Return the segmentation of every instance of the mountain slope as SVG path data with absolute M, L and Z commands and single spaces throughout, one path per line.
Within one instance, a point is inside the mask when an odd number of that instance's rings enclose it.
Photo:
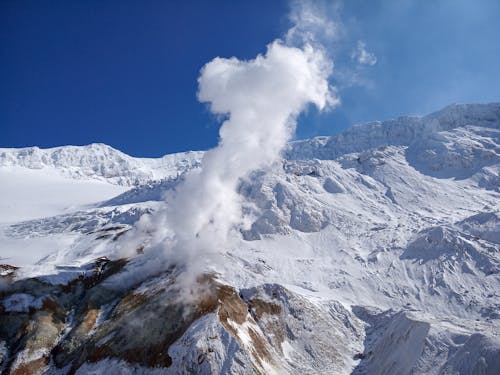
M 135 158 L 127 155 L 109 146 L 102 144 L 92 144 L 85 146 L 67 146 L 44 149 L 33 147 L 18 149 L 0 149 L 0 167 L 14 167 L 18 166 L 30 169 L 50 170 L 54 169 L 64 176 L 79 179 L 96 179 L 123 186 L 132 186 L 152 180 L 157 180 L 174 176 L 198 165 L 202 152 L 189 152 L 167 155 L 159 159 L 145 158 Z
M 166 259 L 161 247 L 154 245 L 155 234 L 150 224 L 166 225 L 153 215 L 165 205 L 164 194 L 176 187 L 187 168 L 195 167 L 197 162 L 179 167 L 179 173 L 161 171 L 146 182 L 116 196 L 52 216 L 4 224 L 0 248 L 24 241 L 25 246 L 58 237 L 70 241 L 34 264 L 17 269 L 3 264 L 1 280 L 9 286 L 1 291 L 0 360 L 5 371 L 13 373 L 86 373 L 90 372 L 173 373 L 418 374 L 497 374 L 500 368 L 500 104 L 453 105 L 431 115 L 358 125 L 342 134 L 291 143 L 282 162 L 265 171 L 256 171 L 238 187 L 248 213 L 253 219 L 251 226 L 219 253 L 219 261 L 214 267 L 200 270 L 197 281 L 203 293 L 185 294 L 182 264 Z M 110 172 L 88 172 L 95 158 L 65 159 L 70 165 L 45 163 L 43 168 L 57 168 L 61 174 L 81 182 L 81 174 L 71 174 L 74 168 L 87 171 L 86 178 L 131 182 L 144 171 L 132 168 L 135 158 Z M 20 169 L 20 156 L 13 163 Z M 22 151 L 10 150 L 9 156 Z

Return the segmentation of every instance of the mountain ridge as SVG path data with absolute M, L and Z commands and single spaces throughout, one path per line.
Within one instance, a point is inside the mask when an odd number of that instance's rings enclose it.
M 202 152 L 191 151 L 166 155 L 160 158 L 134 158 L 110 146 L 100 143 L 94 143 L 84 146 L 63 146 L 45 149 L 31 147 L 15 149 L 0 148 L 0 167 L 21 167 L 32 169 L 52 168 L 59 171 L 65 176 L 73 178 L 87 178 L 105 180 L 116 185 L 132 186 L 152 180 L 157 180 L 170 177 L 199 165 Z
M 402 116 L 395 119 L 380 121 L 374 121 L 355 125 L 336 135 L 316 137 L 310 139 L 291 142 L 289 148 L 285 154 L 289 158 L 295 159 L 306 158 L 335 159 L 341 155 L 388 145 L 408 145 L 417 138 L 425 137 L 432 133 L 449 130 L 467 125 L 474 124 L 498 129 L 500 125 L 500 103 L 490 103 L 486 104 L 453 104 L 424 116 Z
M 173 177 L 180 171 L 181 173 L 198 166 L 205 151 L 188 151 L 165 155 L 159 158 L 143 158 L 130 156 L 117 149 L 102 143 L 93 143 L 85 146 L 61 146 L 43 149 L 36 146 L 20 148 L 0 148 L 0 167 L 17 166 L 33 169 L 52 167 L 57 169 L 72 168 L 73 170 L 62 171 L 64 175 L 75 178 L 86 178 L 103 179 L 118 185 L 132 186 L 149 181 Z M 451 130 L 471 124 L 488 128 L 500 129 L 500 103 L 489 103 L 487 104 L 454 104 L 424 116 L 403 116 L 390 120 L 369 122 L 355 125 L 336 135 L 315 137 L 311 139 L 292 141 L 284 153 L 285 159 L 334 159 L 344 154 L 390 145 L 408 145 L 418 138 L 425 138 L 434 133 Z

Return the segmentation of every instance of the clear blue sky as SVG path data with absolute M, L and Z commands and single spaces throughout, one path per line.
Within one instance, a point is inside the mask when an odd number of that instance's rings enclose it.
M 37 145 L 41 147 L 102 142 L 135 156 L 158 156 L 173 152 L 213 147 L 217 143 L 218 123 L 196 99 L 197 79 L 201 67 L 216 56 L 249 59 L 265 51 L 266 44 L 283 35 L 290 26 L 288 1 L 126 1 L 46 1 L 2 0 L 0 4 L 0 147 L 19 147 Z M 500 102 L 500 0 L 373 0 L 345 0 L 335 17 L 341 23 L 342 35 L 324 45 L 335 60 L 336 72 L 331 83 L 338 87 L 342 104 L 330 112 L 320 114 L 312 110 L 300 117 L 297 138 L 335 134 L 353 123 L 390 118 L 406 114 L 425 114 L 454 102 Z M 376 64 L 358 64 L 352 56 L 360 41 L 376 59 Z

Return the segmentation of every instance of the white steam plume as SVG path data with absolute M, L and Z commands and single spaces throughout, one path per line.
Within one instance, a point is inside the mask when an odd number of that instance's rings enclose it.
M 295 118 L 310 102 L 322 109 L 335 102 L 331 95 L 327 79 L 333 67 L 321 51 L 307 45 L 301 49 L 284 45 L 278 40 L 268 46 L 267 53 L 249 61 L 241 61 L 235 58 L 228 59 L 216 58 L 204 66 L 199 77 L 199 101 L 210 103 L 210 109 L 215 114 L 226 114 L 230 117 L 221 125 L 219 146 L 205 153 L 200 169 L 189 174 L 184 182 L 168 200 L 167 220 L 174 234 L 175 252 L 185 252 L 197 256 L 204 256 L 225 248 L 230 231 L 244 224 L 241 196 L 237 193 L 238 183 L 252 171 L 271 165 L 275 162 L 295 129 Z
M 243 198 L 237 192 L 241 180 L 255 170 L 269 167 L 279 159 L 283 149 L 294 133 L 297 116 L 311 103 L 321 110 L 339 103 L 327 79 L 332 74 L 333 65 L 319 45 L 303 38 L 299 47 L 295 47 L 280 40 L 276 40 L 268 45 L 266 55 L 258 55 L 255 59 L 244 61 L 234 58 L 215 58 L 202 68 L 198 81 L 199 85 L 198 100 L 209 104 L 211 112 L 227 117 L 220 129 L 220 139 L 217 147 L 205 153 L 200 168 L 187 174 L 183 182 L 166 196 L 167 206 L 164 215 L 153 220 L 153 224 L 167 228 L 169 233 L 164 235 L 161 242 L 168 261 L 185 265 L 186 285 L 195 284 L 194 279 L 207 268 L 207 263 L 218 263 L 217 255 L 227 250 L 233 236 L 241 237 L 240 230 L 249 224 L 242 211 Z M 311 22 L 316 18 L 308 10 L 307 19 Z M 305 27 L 301 23 L 300 32 Z

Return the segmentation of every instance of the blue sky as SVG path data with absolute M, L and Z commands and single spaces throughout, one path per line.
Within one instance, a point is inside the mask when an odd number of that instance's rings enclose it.
M 0 147 L 51 146 L 103 142 L 135 156 L 158 156 L 173 152 L 214 147 L 218 138 L 218 122 L 196 98 L 199 69 L 216 56 L 248 59 L 265 52 L 267 44 L 284 35 L 291 26 L 289 1 L 68 1 L 6 1 L 0 2 Z M 493 0 L 466 1 L 462 0 L 347 0 L 324 3 L 324 12 L 338 28 L 337 35 L 322 42 L 335 63 L 332 84 L 336 86 L 342 103 L 326 114 L 311 110 L 299 118 L 297 138 L 335 134 L 353 123 L 390 118 L 407 114 L 425 114 L 454 102 L 485 102 L 500 101 L 500 2 Z M 364 60 L 360 58 L 362 49 L 366 54 Z

